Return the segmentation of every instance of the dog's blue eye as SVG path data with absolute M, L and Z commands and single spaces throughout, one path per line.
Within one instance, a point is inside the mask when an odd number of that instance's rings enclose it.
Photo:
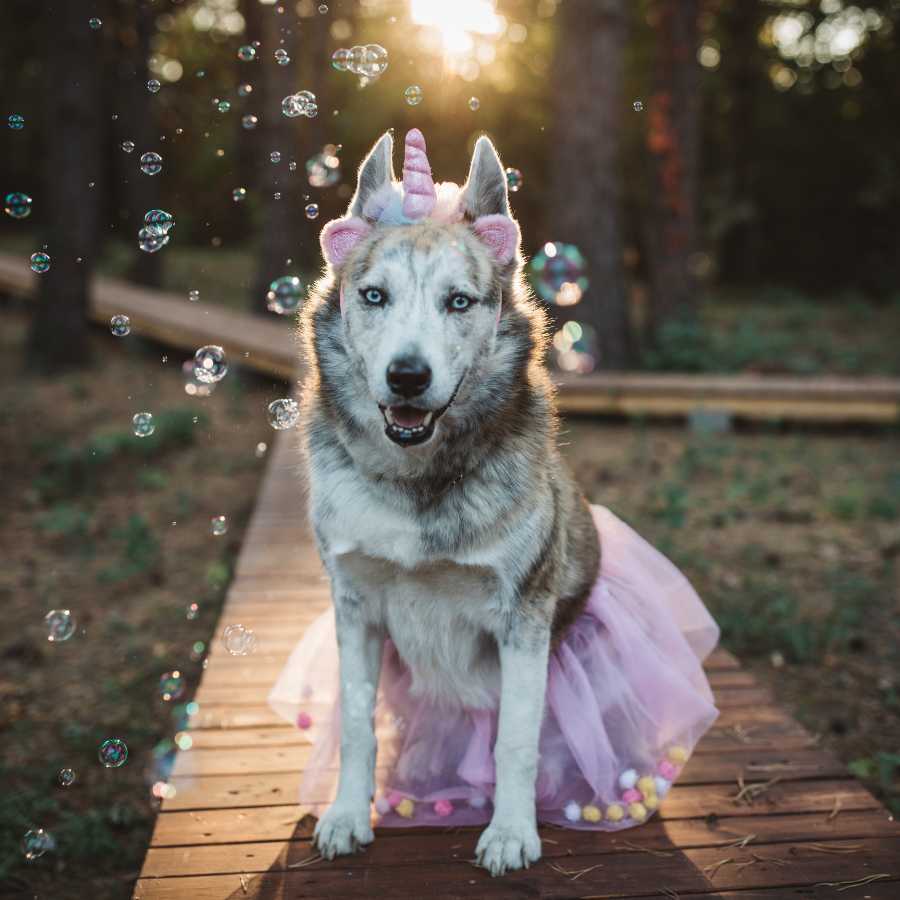
M 459 294 L 452 296 L 449 305 L 452 310 L 460 311 L 467 309 L 471 304 L 471 299 L 465 295 L 461 294 Z
M 381 305 L 384 301 L 384 295 L 380 290 L 373 288 L 368 288 L 363 291 L 363 296 L 367 303 L 374 305 Z

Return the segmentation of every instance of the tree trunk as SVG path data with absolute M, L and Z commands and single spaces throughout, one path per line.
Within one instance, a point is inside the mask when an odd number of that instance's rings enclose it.
M 255 82 L 254 93 L 259 92 L 260 121 L 253 141 L 256 151 L 253 162 L 255 177 L 252 182 L 259 196 L 261 212 L 261 223 L 256 276 L 252 284 L 251 310 L 267 315 L 266 292 L 269 284 L 274 278 L 298 272 L 297 255 L 302 203 L 302 187 L 305 183 L 304 157 L 297 158 L 297 172 L 290 173 L 288 166 L 297 142 L 296 129 L 307 125 L 311 121 L 303 117 L 291 120 L 282 114 L 281 105 L 283 98 L 304 89 L 315 89 L 298 81 L 298 54 L 301 48 L 296 24 L 286 24 L 274 7 L 263 7 L 260 23 L 261 35 L 260 59 L 255 63 Z M 280 66 L 273 60 L 274 51 L 283 48 L 291 59 L 290 65 Z M 274 165 L 269 159 L 273 150 L 281 153 L 281 161 Z M 312 49 L 311 43 L 304 39 L 304 55 Z
M 696 281 L 691 272 L 690 257 L 696 248 L 700 103 L 699 65 L 696 58 L 699 33 L 700 0 L 656 0 L 653 11 L 657 33 L 656 59 L 653 91 L 648 103 L 647 145 L 652 163 L 651 211 L 648 230 L 648 264 L 650 287 L 651 329 L 655 333 L 670 320 L 693 314 L 696 297 Z
M 623 269 L 619 158 L 623 56 L 627 32 L 627 5 L 625 0 L 567 0 L 559 6 L 555 69 L 556 127 L 553 142 L 552 159 L 554 207 L 552 212 L 553 238 L 576 244 L 588 259 L 590 285 L 576 310 L 577 319 L 597 329 L 600 368 L 615 369 L 627 367 L 632 348 Z
M 44 371 L 57 371 L 85 364 L 89 360 L 88 307 L 88 285 L 96 249 L 97 221 L 97 194 L 89 185 L 101 179 L 100 128 L 100 37 L 89 27 L 87 5 L 66 0 L 46 0 L 44 20 L 54 25 L 45 35 L 45 71 L 47 79 L 44 100 L 47 119 L 44 128 L 45 198 L 47 251 L 52 259 L 49 271 L 39 276 L 40 290 L 31 325 L 28 359 L 32 367 Z
M 159 129 L 154 111 L 160 96 L 150 93 L 146 86 L 150 75 L 147 64 L 156 16 L 160 13 L 156 6 L 138 0 L 128 4 L 127 21 L 121 30 L 123 49 L 119 64 L 121 68 L 118 119 L 123 140 L 132 140 L 136 148 L 130 153 L 119 150 L 119 159 L 122 170 L 123 195 L 127 208 L 127 216 L 124 223 L 124 236 L 132 248 L 133 256 L 129 271 L 130 279 L 145 286 L 158 287 L 162 281 L 162 252 L 147 253 L 139 249 L 137 238 L 146 211 L 160 206 L 161 178 L 165 178 L 165 160 L 162 174 L 149 177 L 140 171 L 140 156 L 147 151 L 161 152 L 165 159 L 165 146 L 159 147 Z

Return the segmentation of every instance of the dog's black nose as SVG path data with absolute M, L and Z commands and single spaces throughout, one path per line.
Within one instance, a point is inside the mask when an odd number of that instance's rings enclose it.
M 410 398 L 422 394 L 430 384 L 431 378 L 431 371 L 427 363 L 419 357 L 405 357 L 393 360 L 387 368 L 387 381 L 392 390 L 404 397 Z

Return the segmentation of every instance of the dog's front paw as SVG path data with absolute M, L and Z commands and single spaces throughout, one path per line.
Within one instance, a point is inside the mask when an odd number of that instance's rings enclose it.
M 506 872 L 528 866 L 539 859 L 541 855 L 541 844 L 534 821 L 512 821 L 498 822 L 492 821 L 481 835 L 476 848 L 476 857 L 479 864 L 490 871 L 492 876 L 502 875 Z
M 368 805 L 361 808 L 342 805 L 335 802 L 319 820 L 315 828 L 313 842 L 323 857 L 330 860 L 336 856 L 354 853 L 375 839 L 370 823 L 370 814 Z

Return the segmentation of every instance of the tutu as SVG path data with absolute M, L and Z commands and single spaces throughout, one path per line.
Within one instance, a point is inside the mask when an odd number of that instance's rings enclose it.
M 601 542 L 601 568 L 583 613 L 551 649 L 536 789 L 538 820 L 574 828 L 613 830 L 640 824 L 656 810 L 697 743 L 718 715 L 701 663 L 718 641 L 718 628 L 680 570 L 607 509 L 594 505 L 592 511 Z M 440 709 L 410 694 L 411 676 L 390 640 L 386 640 L 374 721 L 378 740 L 375 808 L 381 827 L 482 824 L 490 820 L 495 780 L 493 746 L 496 739 L 498 709 Z M 319 815 L 336 794 L 339 759 L 338 658 L 332 610 L 318 618 L 295 649 L 268 698 L 271 708 L 309 736 L 314 746 L 301 784 L 300 805 Z

